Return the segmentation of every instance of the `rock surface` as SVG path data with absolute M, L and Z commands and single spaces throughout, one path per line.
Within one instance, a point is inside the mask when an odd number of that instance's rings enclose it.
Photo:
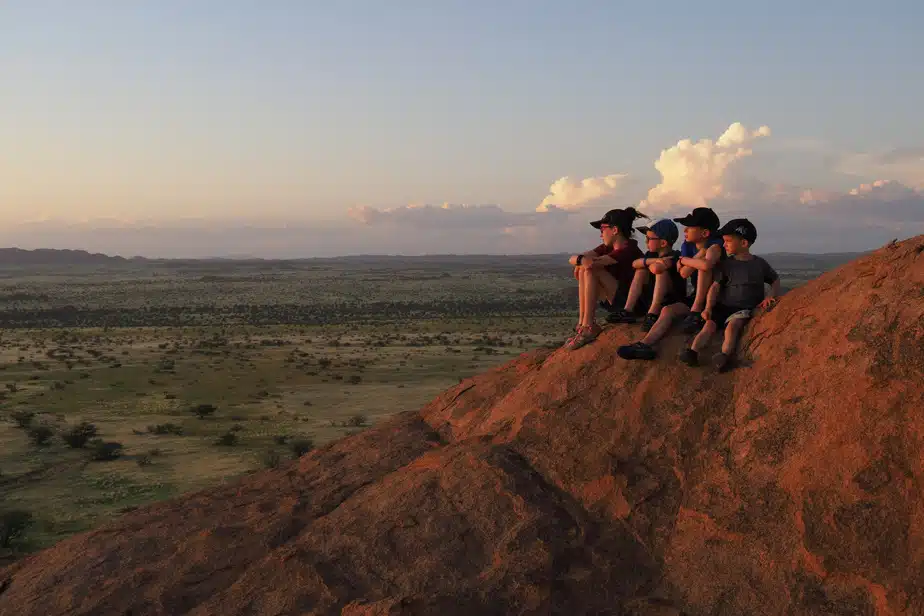
M 888 246 L 792 291 L 769 313 L 753 320 L 742 344 L 742 366 L 726 375 L 684 366 L 675 359 L 684 342 L 679 333 L 664 343 L 661 358 L 652 363 L 628 363 L 615 357 L 615 348 L 639 335 L 633 327 L 613 327 L 584 349 L 535 351 L 450 389 L 425 407 L 318 450 L 288 467 L 247 476 L 237 483 L 139 509 L 94 532 L 79 535 L 0 571 L 0 615 L 122 615 L 440 614 L 787 615 L 924 615 L 924 240 L 924 236 Z

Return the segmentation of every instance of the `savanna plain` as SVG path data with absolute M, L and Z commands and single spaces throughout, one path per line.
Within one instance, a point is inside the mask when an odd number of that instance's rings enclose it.
M 565 255 L 521 256 L 361 257 L 283 261 L 239 260 L 95 260 L 33 264 L 0 261 L 0 566 L 144 504 L 229 481 L 254 470 L 282 465 L 332 440 L 366 428 L 394 413 L 419 408 L 447 387 L 529 350 L 562 344 L 576 320 L 577 290 Z M 780 273 L 785 288 L 793 288 L 857 255 L 764 255 Z

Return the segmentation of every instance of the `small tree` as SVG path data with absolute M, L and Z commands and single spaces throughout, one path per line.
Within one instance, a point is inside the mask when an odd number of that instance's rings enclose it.
M 308 453 L 314 449 L 314 444 L 312 440 L 308 438 L 302 438 L 292 441 L 290 444 L 290 448 L 293 454 L 293 457 L 298 458 Z
M 34 411 L 22 410 L 21 410 L 11 412 L 11 418 L 16 424 L 20 428 L 24 429 L 29 427 L 35 416 Z
M 199 419 L 203 419 L 215 413 L 217 409 L 214 405 L 210 404 L 199 404 L 191 409 L 194 414 L 198 416 Z
M 281 463 L 281 457 L 278 451 L 271 449 L 262 452 L 260 456 L 261 461 L 266 468 L 274 469 L 279 467 Z
M 117 442 L 105 442 L 101 440 L 95 440 L 92 445 L 92 459 L 98 461 L 109 461 L 117 459 L 122 455 L 123 445 Z
M 349 418 L 347 425 L 354 427 L 360 427 L 366 425 L 367 419 L 365 415 L 361 414 L 357 414 Z
M 221 436 L 215 441 L 215 445 L 220 446 L 233 446 L 237 444 L 238 440 L 238 436 L 233 432 L 227 432 Z
M 97 435 L 97 429 L 95 425 L 87 422 L 83 422 L 73 427 L 62 435 L 63 440 L 69 447 L 77 449 L 84 447 L 89 440 Z
M 0 548 L 6 549 L 11 548 L 14 541 L 22 537 L 26 530 L 33 523 L 33 516 L 28 512 L 21 510 L 12 510 L 0 514 Z
M 45 425 L 39 425 L 30 429 L 28 433 L 30 439 L 36 446 L 42 446 L 47 445 L 54 433 L 53 429 Z

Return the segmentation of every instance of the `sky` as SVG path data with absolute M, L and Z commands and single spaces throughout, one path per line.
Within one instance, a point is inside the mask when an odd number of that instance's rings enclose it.
M 825 252 L 872 249 L 890 240 L 924 233 L 924 78 L 923 3 L 915 1 L 716 2 L 554 2 L 546 0 L 244 1 L 7 0 L 0 2 L 0 246 L 77 248 L 128 256 L 331 256 L 351 254 L 540 253 L 583 251 L 599 238 L 587 223 L 613 207 L 636 206 L 654 219 L 682 214 L 697 206 L 712 206 L 723 220 L 746 215 L 759 227 L 755 250 Z

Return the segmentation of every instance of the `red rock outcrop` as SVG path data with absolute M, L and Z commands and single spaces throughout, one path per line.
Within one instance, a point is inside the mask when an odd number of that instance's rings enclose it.
M 773 311 L 754 320 L 742 345 L 743 366 L 727 374 L 685 367 L 675 359 L 684 341 L 678 334 L 664 343 L 659 361 L 628 363 L 615 357 L 615 347 L 638 336 L 634 327 L 614 327 L 581 351 L 538 350 L 448 390 L 426 407 L 315 451 L 289 467 L 250 475 L 236 483 L 137 510 L 94 532 L 76 536 L 0 571 L 0 615 L 112 615 L 459 614 L 812 615 L 823 614 L 924 615 L 924 236 L 886 247 L 790 292 Z

